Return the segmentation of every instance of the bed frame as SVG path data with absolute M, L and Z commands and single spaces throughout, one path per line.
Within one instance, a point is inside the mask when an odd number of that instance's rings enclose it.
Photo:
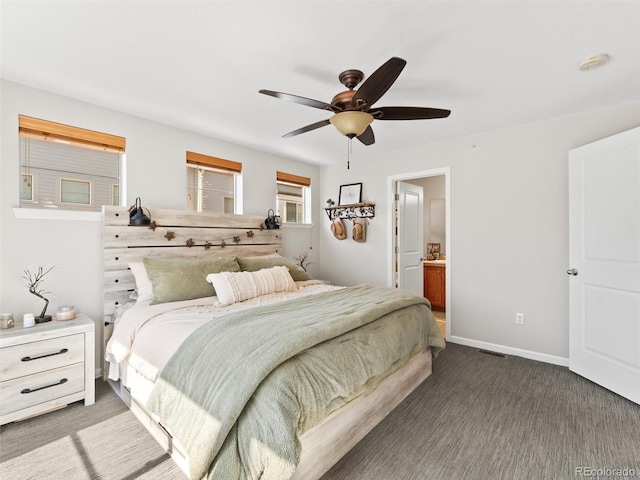
M 263 217 L 252 215 L 232 215 L 197 213 L 184 211 L 153 209 L 149 211 L 154 228 L 129 226 L 129 213 L 126 207 L 105 206 L 103 210 L 104 320 L 103 337 L 103 351 L 112 333 L 112 320 L 117 305 L 130 301 L 130 296 L 135 287 L 135 281 L 127 263 L 133 261 L 139 261 L 146 256 L 177 256 L 192 257 L 249 256 L 282 253 L 282 229 L 266 230 Z M 409 363 L 390 375 L 373 389 L 364 393 L 327 417 L 325 421 L 301 435 L 302 455 L 293 480 L 317 480 L 352 448 L 425 379 L 432 373 L 431 354 L 428 350 L 413 357 Z M 144 408 L 121 383 L 108 380 L 115 391 L 152 435 L 185 473 L 189 471 L 188 460 L 180 446 L 164 428 Z M 103 363 L 103 379 L 107 382 L 108 365 Z

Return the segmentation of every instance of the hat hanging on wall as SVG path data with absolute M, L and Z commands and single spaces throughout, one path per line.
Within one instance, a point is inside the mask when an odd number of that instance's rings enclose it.
M 353 240 L 360 243 L 364 243 L 366 240 L 366 218 L 353 218 L 353 225 L 352 236 Z
M 336 218 L 332 221 L 331 226 L 331 230 L 333 234 L 338 240 L 342 240 L 346 238 L 346 231 L 343 224 L 342 220 L 340 218 Z

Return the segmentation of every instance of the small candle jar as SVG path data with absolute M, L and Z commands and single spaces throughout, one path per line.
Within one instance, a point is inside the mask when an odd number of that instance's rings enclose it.
M 76 314 L 74 306 L 66 305 L 59 307 L 56 313 L 56 320 L 70 320 L 75 318 Z
M 34 327 L 35 325 L 35 318 L 33 313 L 25 313 L 23 316 L 23 327 L 26 328 Z
M 11 328 L 15 325 L 14 324 L 13 314 L 9 313 L 4 313 L 6 314 L 0 314 L 0 329 L 6 329 Z

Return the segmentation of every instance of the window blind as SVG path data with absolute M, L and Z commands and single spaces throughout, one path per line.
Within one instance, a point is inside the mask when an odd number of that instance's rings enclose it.
M 188 151 L 186 153 L 186 160 L 187 164 L 219 169 L 235 173 L 242 173 L 242 163 L 197 153 Z
M 121 153 L 125 151 L 126 139 L 122 137 L 45 120 L 23 115 L 18 115 L 20 135 L 31 135 L 42 138 L 59 140 L 65 142 L 76 143 L 108 150 L 116 151 Z
M 276 171 L 276 178 L 277 182 L 283 182 L 297 185 L 302 186 L 309 187 L 311 183 L 311 179 L 307 177 L 295 175 L 284 172 Z

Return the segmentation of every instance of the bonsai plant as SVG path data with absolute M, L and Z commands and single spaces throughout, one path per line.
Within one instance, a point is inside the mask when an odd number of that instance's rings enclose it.
M 43 267 L 39 267 L 37 273 L 33 274 L 28 270 L 24 271 L 25 275 L 23 277 L 27 282 L 30 293 L 44 300 L 45 301 L 45 305 L 40 315 L 35 318 L 36 323 L 42 323 L 50 321 L 52 319 L 51 315 L 46 315 L 46 311 L 49 303 L 49 300 L 43 295 L 51 293 L 44 290 L 41 284 L 45 275 L 51 271 L 53 267 L 49 268 L 47 271 L 43 271 Z

